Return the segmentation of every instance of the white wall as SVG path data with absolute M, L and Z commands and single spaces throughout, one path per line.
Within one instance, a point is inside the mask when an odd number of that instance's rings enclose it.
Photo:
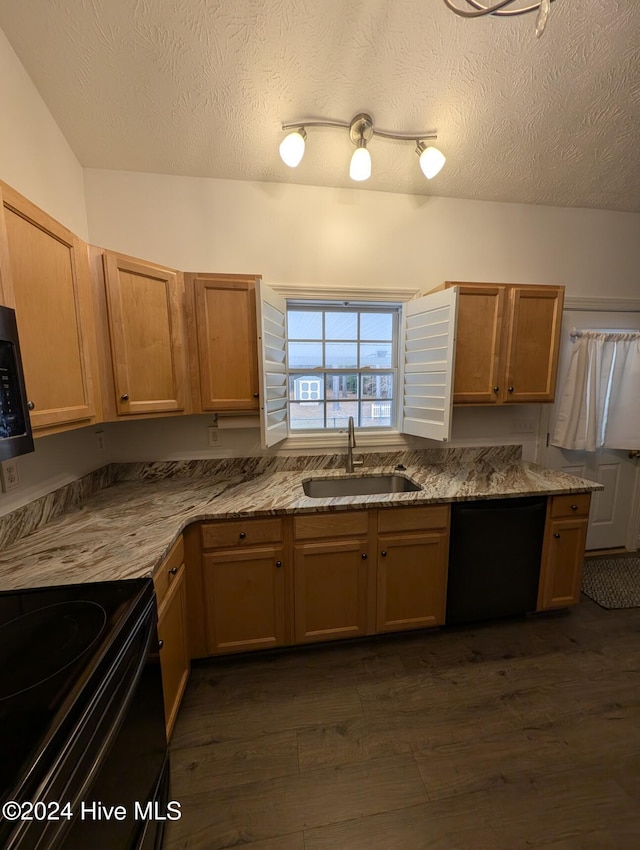
M 262 274 L 267 282 L 358 286 L 390 286 L 430 288 L 446 279 L 564 284 L 570 296 L 640 297 L 640 214 L 484 202 L 339 189 L 181 177 L 88 169 L 85 177 L 90 238 L 93 243 L 189 271 L 209 271 Z
M 85 240 L 88 234 L 84 191 L 84 171 L 5 36 L 0 29 L 0 102 L 2 106 L 2 118 L 0 122 L 0 178 Z
M 0 29 L 0 102 L 2 106 L 2 118 L 0 122 L 0 178 L 86 240 L 88 233 L 84 189 L 84 171 L 4 35 Z M 36 440 L 36 452 L 17 459 L 21 485 L 7 494 L 0 493 L 0 514 L 4 514 L 102 465 L 106 454 L 97 451 L 94 429 L 84 429 Z

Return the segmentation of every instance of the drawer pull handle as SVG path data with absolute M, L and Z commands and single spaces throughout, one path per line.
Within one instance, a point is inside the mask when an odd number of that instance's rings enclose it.
M 560 534 L 559 532 L 555 532 L 553 536 L 558 539 L 559 539 L 561 535 Z
M 179 567 L 175 566 L 168 570 L 170 575 L 174 576 L 177 574 L 178 568 Z
M 282 566 L 282 561 L 278 560 L 275 564 L 276 568 L 281 568 Z
M 241 539 L 245 539 L 246 537 L 246 533 L 244 532 L 240 532 L 239 534 L 239 538 Z
M 571 506 L 571 510 L 576 511 L 578 509 L 578 505 L 576 504 L 572 504 Z

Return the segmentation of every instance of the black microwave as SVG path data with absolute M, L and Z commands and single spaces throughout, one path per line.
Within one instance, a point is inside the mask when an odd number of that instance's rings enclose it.
M 27 403 L 16 321 L 14 309 L 0 305 L 0 461 L 34 451 L 34 445 Z

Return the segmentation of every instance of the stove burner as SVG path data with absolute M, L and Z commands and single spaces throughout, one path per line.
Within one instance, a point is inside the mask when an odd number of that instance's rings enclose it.
M 100 637 L 107 621 L 107 613 L 101 605 L 88 601 L 69 601 L 37 609 L 12 620 L 0 627 L 0 669 L 3 673 L 0 683 L 0 702 L 25 693 L 47 682 L 75 663 Z

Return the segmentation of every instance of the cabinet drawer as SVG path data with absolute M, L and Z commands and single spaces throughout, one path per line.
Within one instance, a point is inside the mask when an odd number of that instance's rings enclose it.
M 402 531 L 419 531 L 433 529 L 442 529 L 447 528 L 449 521 L 449 504 L 444 504 L 425 507 L 395 508 L 380 510 L 378 514 L 378 532 L 382 533 Z
M 323 514 L 307 515 L 294 517 L 294 535 L 296 539 L 330 538 L 362 536 L 368 534 L 368 511 L 347 511 L 345 512 L 334 512 Z
M 162 564 L 158 568 L 154 574 L 153 578 L 158 607 L 159 609 L 172 582 L 175 578 L 178 572 L 179 568 L 184 562 L 184 547 L 183 536 L 180 535 Z
M 583 494 L 572 494 L 557 496 L 552 498 L 551 514 L 552 518 L 575 516 L 586 516 L 589 512 L 591 493 L 585 493 Z
M 224 521 L 202 525 L 202 543 L 203 549 L 218 549 L 244 546 L 242 547 L 252 546 L 258 544 L 280 542 L 282 538 L 282 520 L 278 518 L 271 518 L 267 519 L 248 519 L 229 522 Z

